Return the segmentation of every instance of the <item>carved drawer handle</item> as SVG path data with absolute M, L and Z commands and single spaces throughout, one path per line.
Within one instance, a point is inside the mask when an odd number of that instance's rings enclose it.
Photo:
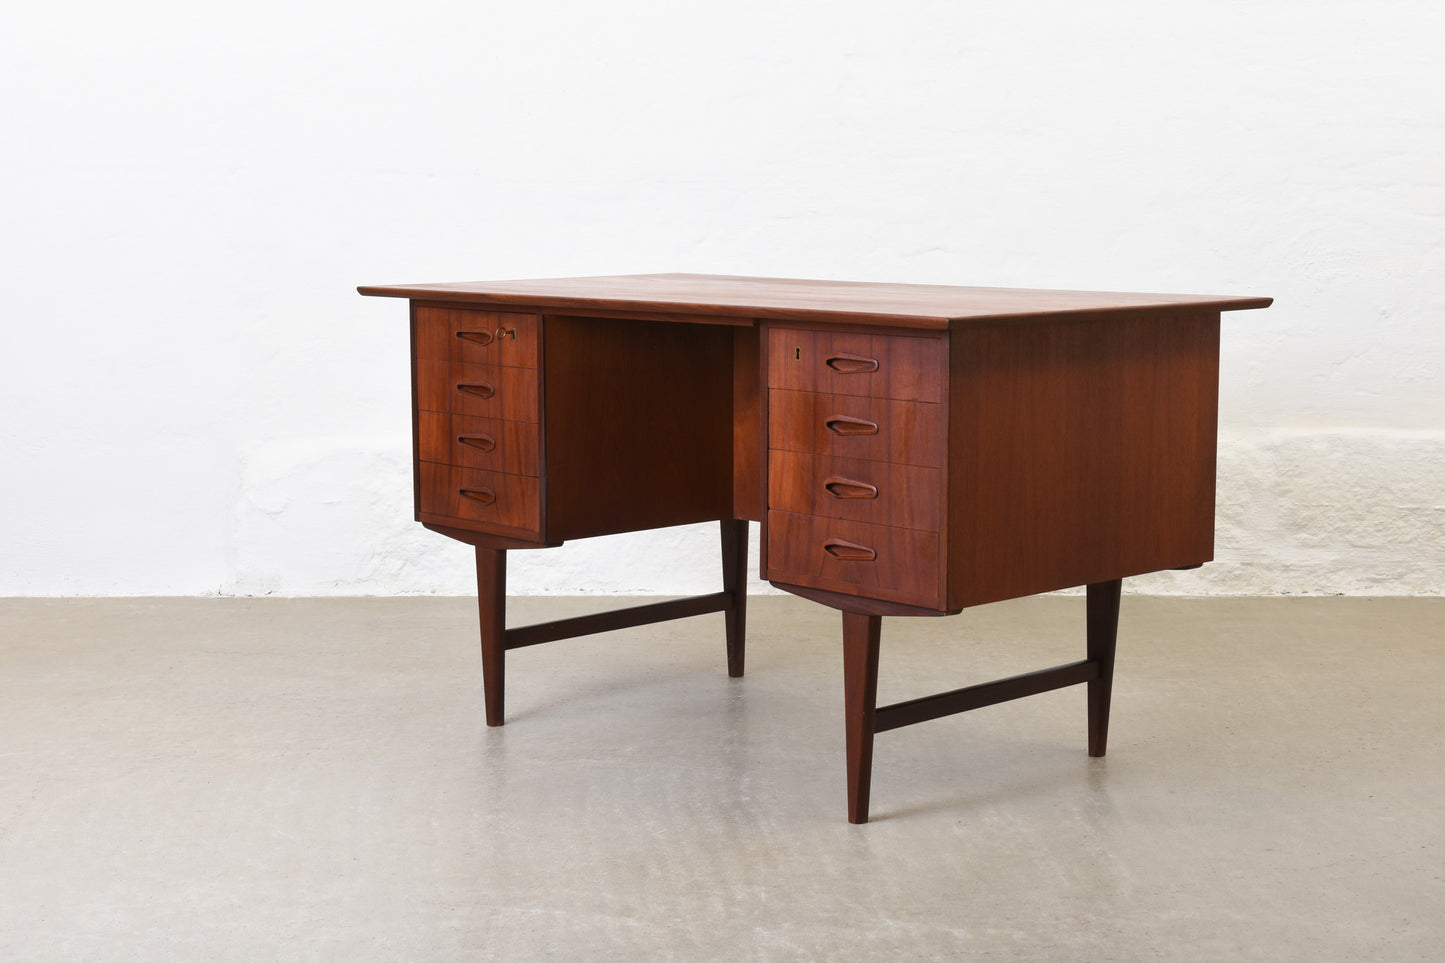
M 840 415 L 835 415 L 826 419 L 825 425 L 828 430 L 840 436 L 875 435 L 880 431 L 877 423 L 863 419 Z
M 472 395 L 484 399 L 490 399 L 495 393 L 495 387 L 489 382 L 474 383 L 476 384 L 464 383 L 460 383 L 456 385 L 456 390 L 462 393 Z
M 878 488 L 874 485 L 841 477 L 835 476 L 824 481 L 824 488 L 835 497 L 841 499 L 876 499 L 878 495 Z
M 829 539 L 823 546 L 824 551 L 834 558 L 845 561 L 874 561 L 877 555 L 876 551 L 868 547 L 840 539 Z
M 483 452 L 492 452 L 496 447 L 496 441 L 490 436 L 483 434 L 476 435 L 464 435 L 458 436 L 457 440 L 459 444 L 475 448 Z
M 879 370 L 879 363 L 877 359 L 843 353 L 826 358 L 825 364 L 831 369 L 839 374 L 864 373 L 875 372 Z
M 460 339 L 482 345 L 487 345 L 491 343 L 496 339 L 497 335 L 490 331 L 456 331 L 456 337 Z
M 496 500 L 496 494 L 492 489 L 483 488 L 481 489 L 460 489 L 459 494 L 464 497 L 477 501 L 484 505 L 492 505 Z

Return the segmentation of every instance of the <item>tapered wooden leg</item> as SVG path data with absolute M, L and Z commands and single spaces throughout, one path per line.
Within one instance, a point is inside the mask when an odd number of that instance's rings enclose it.
M 853 824 L 867 823 L 868 816 L 875 717 L 881 617 L 843 611 L 845 714 L 849 820 Z
M 746 520 L 724 519 L 720 522 L 723 576 L 723 589 L 731 598 L 731 605 L 725 612 L 725 625 L 728 671 L 729 677 L 740 677 L 744 675 L 747 584 L 746 574 L 748 555 L 748 524 Z
M 1087 658 L 1099 664 L 1099 678 L 1087 683 L 1089 750 L 1089 756 L 1105 756 L 1107 739 L 1121 589 L 1121 579 L 1087 585 Z
M 476 547 L 478 598 L 486 722 L 488 726 L 502 726 L 504 722 L 506 568 L 506 550 L 480 547 Z

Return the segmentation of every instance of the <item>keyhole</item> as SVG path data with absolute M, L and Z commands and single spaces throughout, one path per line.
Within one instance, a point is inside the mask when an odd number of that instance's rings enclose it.
M 795 351 L 795 360 L 801 360 L 801 348 L 796 346 Z

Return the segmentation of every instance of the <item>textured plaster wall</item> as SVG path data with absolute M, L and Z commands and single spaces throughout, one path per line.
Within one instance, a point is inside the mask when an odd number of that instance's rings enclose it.
M 1196 572 L 1136 580 L 1136 590 L 1187 593 L 1439 593 L 1445 581 L 1445 244 L 1444 7 L 1435 2 L 1113 3 L 806 2 L 654 3 L 165 3 L 20 4 L 0 32 L 0 269 L 5 277 L 0 365 L 0 594 L 402 593 L 470 591 L 468 551 L 410 523 L 405 304 L 356 297 L 355 284 L 674 270 L 947 283 L 1274 295 L 1273 309 L 1225 316 L 1217 563 Z M 685 592 L 715 585 L 715 533 L 710 527 L 586 542 L 513 557 L 512 591 Z

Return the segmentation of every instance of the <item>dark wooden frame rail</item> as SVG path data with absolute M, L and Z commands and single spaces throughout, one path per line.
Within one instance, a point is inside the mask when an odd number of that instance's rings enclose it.
M 837 282 L 693 275 L 633 276 L 361 287 L 361 294 L 410 299 L 415 515 L 425 527 L 475 546 L 487 725 L 503 725 L 505 653 L 512 648 L 722 611 L 729 676 L 744 674 L 748 519 L 762 522 L 761 575 L 777 587 L 842 611 L 849 821 L 868 821 L 874 734 L 1068 686 L 1087 685 L 1089 755 L 1105 753 L 1122 578 L 1149 572 L 1196 567 L 1212 558 L 1220 311 L 1268 307 L 1272 299 Z M 882 617 L 952 615 L 967 606 L 1086 585 L 1086 658 L 1065 665 L 882 707 L 875 705 Z M 722 589 L 718 592 L 522 627 L 506 628 L 506 552 L 558 546 L 566 540 L 706 521 L 720 522 Z

